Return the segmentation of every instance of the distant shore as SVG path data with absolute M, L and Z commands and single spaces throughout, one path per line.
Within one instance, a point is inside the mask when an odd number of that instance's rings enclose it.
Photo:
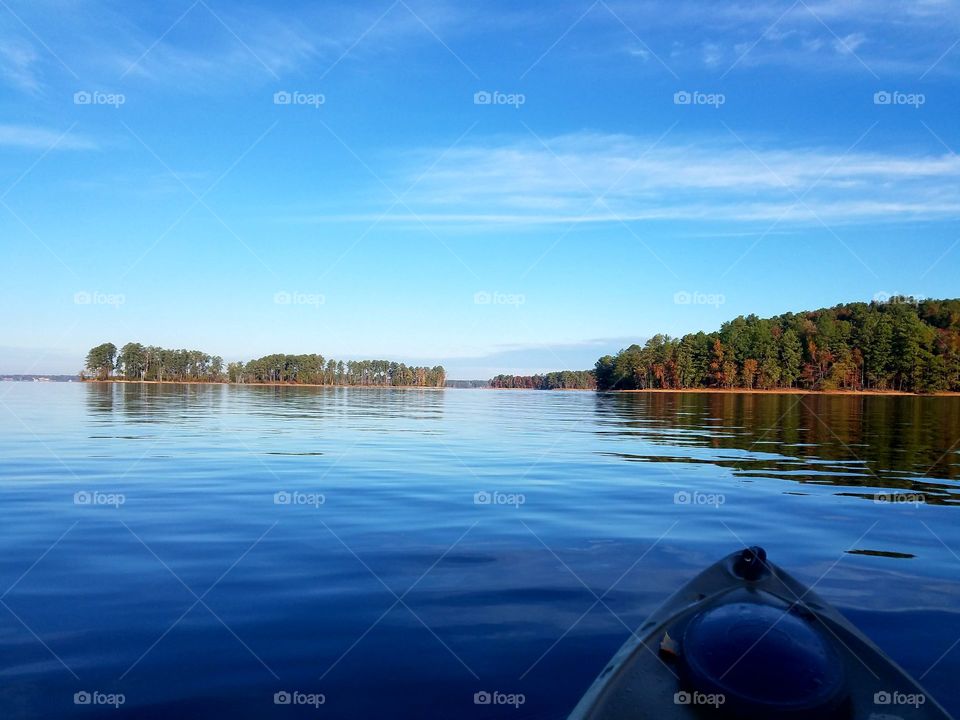
M 384 389 L 435 390 L 454 389 L 434 386 L 396 385 L 357 385 L 279 382 L 255 382 L 233 383 L 225 381 L 197 380 L 132 380 L 117 378 L 110 378 L 105 380 L 93 379 L 86 379 L 78 382 L 95 384 L 170 385 L 202 385 L 235 386 L 280 387 L 316 387 L 339 388 Z
M 594 388 L 553 388 L 547 389 L 522 387 L 524 388 L 512 388 L 487 386 L 483 387 L 471 388 L 474 389 L 500 391 L 512 391 L 535 392 L 599 392 Z M 453 390 L 458 388 L 449 388 Z
M 891 390 L 814 390 L 795 388 L 761 389 L 733 388 L 700 388 L 666 389 L 637 389 L 608 391 L 615 394 L 652 393 L 692 393 L 715 394 L 752 394 L 775 395 L 831 395 L 854 396 L 890 396 L 897 397 L 901 396 L 918 397 L 960 397 L 960 392 L 945 391 L 932 393 L 915 393 L 903 391 Z
M 761 389 L 731 388 L 692 388 L 674 389 L 652 388 L 648 389 L 614 390 L 608 392 L 612 394 L 707 394 L 730 395 L 817 395 L 862 396 L 919 397 L 960 397 L 960 392 L 915 393 L 893 390 L 814 390 L 795 388 Z M 518 390 L 528 392 L 599 392 L 595 390 L 575 389 L 540 390 L 535 388 L 505 388 L 483 387 L 466 388 L 406 385 L 339 385 L 308 383 L 270 382 L 256 382 L 232 383 L 223 381 L 133 380 L 117 378 L 110 378 L 105 380 L 87 379 L 80 381 L 84 383 L 103 384 L 193 385 L 229 385 L 271 387 L 317 387 L 340 388 L 381 389 L 437 390 L 477 389 L 498 391 L 507 390 Z

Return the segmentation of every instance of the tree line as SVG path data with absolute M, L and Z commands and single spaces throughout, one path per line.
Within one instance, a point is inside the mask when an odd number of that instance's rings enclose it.
M 339 361 L 316 354 L 272 354 L 245 362 L 224 363 L 221 357 L 194 350 L 175 350 L 129 342 L 118 350 L 113 343 L 103 343 L 91 349 L 86 356 L 85 370 L 80 376 L 104 380 L 117 377 L 127 380 L 183 382 L 278 383 L 329 385 L 443 387 L 446 380 L 444 367 L 419 367 L 383 360 Z
M 81 372 L 81 378 L 86 379 L 86 373 L 99 380 L 120 377 L 127 380 L 176 381 L 219 381 L 223 379 L 224 364 L 221 356 L 212 356 L 201 351 L 181 349 L 168 349 L 155 346 L 145 346 L 139 343 L 128 343 L 118 350 L 114 344 L 108 342 L 96 346 L 87 353 L 85 364 L 85 372 Z
M 596 383 L 599 390 L 712 388 L 850 390 L 892 390 L 915 392 L 960 391 L 960 300 L 917 300 L 907 297 L 894 297 L 885 302 L 849 303 L 817 310 L 760 318 L 756 315 L 740 316 L 723 324 L 718 332 L 688 334 L 676 339 L 659 333 L 642 346 L 633 344 L 613 356 L 607 355 L 596 362 Z
M 489 381 L 489 387 L 507 389 L 534 389 L 543 390 L 566 389 L 592 390 L 598 388 L 594 371 L 571 371 L 567 370 L 527 376 L 509 375 L 498 375 Z
M 318 354 L 272 354 L 243 363 L 230 363 L 227 367 L 228 381 L 238 383 L 303 383 L 325 385 L 444 387 L 446 378 L 443 366 L 421 367 L 383 360 L 341 361 L 325 358 Z

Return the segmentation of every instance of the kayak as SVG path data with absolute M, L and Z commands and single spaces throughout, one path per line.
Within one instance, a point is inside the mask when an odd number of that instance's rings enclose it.
M 760 720 L 950 720 L 950 715 L 896 664 L 824 600 L 768 560 L 762 547 L 752 547 L 733 553 L 704 571 L 671 597 L 637 631 L 606 666 L 573 711 L 569 720 L 683 720 L 708 717 Z

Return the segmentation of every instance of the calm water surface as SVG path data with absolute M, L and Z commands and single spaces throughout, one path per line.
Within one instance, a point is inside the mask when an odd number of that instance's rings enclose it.
M 832 602 L 955 714 L 960 715 L 960 447 L 960 399 L 672 394 L 603 396 L 590 393 L 449 390 L 443 391 L 8 383 L 0 391 L 0 718 L 295 718 L 549 718 L 565 716 L 620 644 L 669 593 L 725 553 L 754 542 Z M 120 709 L 73 704 L 75 692 L 123 693 Z M 520 708 L 474 705 L 475 692 L 524 693 Z M 324 695 L 320 708 L 273 704 L 277 692 Z

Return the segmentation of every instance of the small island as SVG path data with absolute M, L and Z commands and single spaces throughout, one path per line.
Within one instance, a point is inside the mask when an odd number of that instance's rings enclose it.
M 171 383 L 281 384 L 327 386 L 405 387 L 437 388 L 445 386 L 446 376 L 443 366 L 420 367 L 384 360 L 338 361 L 319 354 L 272 354 L 245 362 L 224 363 L 222 357 L 210 355 L 202 351 L 145 346 L 139 343 L 128 343 L 118 350 L 114 343 L 106 342 L 92 348 L 86 356 L 85 369 L 80 375 L 80 380 Z

